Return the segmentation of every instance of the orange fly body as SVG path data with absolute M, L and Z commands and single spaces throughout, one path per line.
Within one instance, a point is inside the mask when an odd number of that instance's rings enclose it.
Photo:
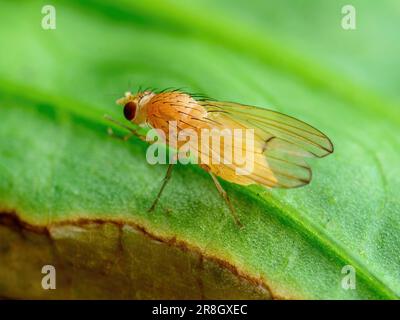
M 241 185 L 261 184 L 267 187 L 292 188 L 308 184 L 312 178 L 311 169 L 305 159 L 311 157 L 321 158 L 333 152 L 333 145 L 328 137 L 320 131 L 302 121 L 275 111 L 252 106 L 229 102 L 221 102 L 176 90 L 158 92 L 147 90 L 134 94 L 128 93 L 116 102 L 124 108 L 124 115 L 126 119 L 134 124 L 160 130 L 165 134 L 167 144 L 170 132 L 169 124 L 175 121 L 178 132 L 189 129 L 200 137 L 202 130 L 246 130 L 251 129 L 253 133 L 251 143 L 251 147 L 231 145 L 234 150 L 247 151 L 246 156 L 250 153 L 253 163 L 252 170 L 243 174 L 237 174 L 237 168 L 244 165 L 234 161 L 227 164 L 222 161 L 217 164 L 210 161 L 198 164 L 210 174 L 219 192 L 226 202 L 237 224 L 241 225 L 229 198 L 216 177 L 217 176 L 227 181 Z M 200 138 L 194 149 L 200 159 L 206 153 L 209 158 L 216 155 L 221 158 L 227 157 L 221 145 L 211 146 L 207 140 Z M 150 210 L 154 209 L 171 175 L 173 164 L 170 164 L 162 186 Z M 131 135 L 137 134 L 136 130 L 123 126 L 131 131 Z M 178 149 L 184 142 L 178 142 Z

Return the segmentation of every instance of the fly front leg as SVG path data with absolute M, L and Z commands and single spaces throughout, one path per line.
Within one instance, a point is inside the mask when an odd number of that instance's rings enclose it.
M 159 200 L 164 189 L 169 181 L 170 180 L 173 167 L 173 164 L 169 164 L 165 177 L 164 177 L 162 185 L 157 196 L 152 205 L 148 211 L 149 212 L 155 211 L 154 210 Z
M 114 133 L 113 129 L 110 126 L 107 130 L 108 135 L 114 138 L 119 139 L 124 141 L 128 141 L 129 139 L 135 135 L 135 134 L 131 132 L 123 136 L 120 136 Z
M 120 127 L 125 129 L 129 131 L 129 133 L 124 136 L 121 137 L 116 135 L 112 129 L 112 128 L 109 127 L 107 131 L 109 135 L 115 138 L 125 141 L 129 140 L 131 137 L 136 136 L 143 141 L 146 141 L 146 137 L 145 136 L 140 134 L 134 129 L 118 121 L 107 115 L 105 115 L 104 118 L 117 125 Z

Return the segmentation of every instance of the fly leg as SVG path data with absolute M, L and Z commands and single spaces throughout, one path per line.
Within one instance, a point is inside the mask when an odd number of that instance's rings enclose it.
M 107 130 L 108 135 L 114 138 L 119 139 L 124 141 L 128 141 L 131 137 L 135 135 L 135 134 L 131 132 L 123 136 L 116 135 L 113 130 L 113 129 L 109 127 Z
M 113 132 L 112 128 L 108 128 L 108 134 L 113 137 L 126 141 L 130 139 L 132 136 L 136 136 L 141 139 L 141 140 L 146 141 L 145 137 L 137 132 L 137 131 L 126 125 L 118 121 L 107 115 L 105 115 L 104 118 L 117 125 L 129 131 L 129 133 L 122 137 L 118 136 Z
M 171 177 L 172 170 L 173 168 L 173 164 L 169 164 L 165 177 L 164 177 L 162 185 L 157 196 L 152 205 L 148 211 L 148 212 L 152 212 L 155 208 L 159 200 L 164 189 Z
M 232 205 L 229 197 L 226 192 L 223 188 L 215 175 L 210 171 L 206 169 L 210 175 L 218 191 L 222 197 L 225 201 L 229 208 L 233 218 L 236 224 L 241 228 L 243 227 L 243 226 L 238 217 Z
M 136 136 L 142 140 L 151 143 L 150 141 L 146 141 L 146 138 L 135 130 L 123 124 L 118 121 L 107 115 L 105 115 L 104 118 L 123 128 L 129 131 L 129 132 L 126 136 L 120 137 L 114 134 L 112 128 L 108 128 L 108 133 L 109 135 L 117 138 L 126 141 L 133 136 Z M 172 170 L 173 168 L 173 164 L 169 164 L 166 175 L 165 176 L 163 180 L 163 183 L 159 192 L 157 196 L 152 205 L 148 211 L 149 212 L 153 211 L 157 205 L 158 201 L 161 196 L 164 189 L 171 177 Z

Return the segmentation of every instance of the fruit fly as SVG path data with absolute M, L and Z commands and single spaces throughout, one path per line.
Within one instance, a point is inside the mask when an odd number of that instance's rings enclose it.
M 305 159 L 311 157 L 321 158 L 333 152 L 333 145 L 328 137 L 320 131 L 302 121 L 275 111 L 243 104 L 217 101 L 200 96 L 187 93 L 180 90 L 167 90 L 158 92 L 149 90 L 145 90 L 134 94 L 127 92 L 124 97 L 117 100 L 117 104 L 122 105 L 124 117 L 133 124 L 160 130 L 168 137 L 170 133 L 168 124 L 172 121 L 176 123 L 178 132 L 189 128 L 201 137 L 201 130 L 220 129 L 218 130 L 230 129 L 253 130 L 252 147 L 241 146 L 241 150 L 249 151 L 254 164 L 250 173 L 238 175 L 236 170 L 238 166 L 234 163 L 227 164 L 223 162 L 215 163 L 199 163 L 200 167 L 209 173 L 218 191 L 228 206 L 233 217 L 237 224 L 241 225 L 229 198 L 219 181 L 217 177 L 235 184 L 244 185 L 258 184 L 271 188 L 294 188 L 308 184 L 312 177 L 312 171 Z M 200 140 L 194 151 L 202 155 L 205 151 L 223 158 L 224 153 L 220 146 L 212 147 Z M 167 172 L 158 194 L 149 210 L 154 210 L 161 195 L 171 176 L 173 164 L 169 164 Z M 138 135 L 141 139 L 146 140 L 134 129 L 124 125 L 108 117 L 108 119 L 122 126 L 130 131 L 129 136 Z

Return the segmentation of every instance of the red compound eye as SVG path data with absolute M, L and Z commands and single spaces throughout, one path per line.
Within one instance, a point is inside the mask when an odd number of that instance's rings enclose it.
M 126 103 L 124 107 L 124 115 L 126 119 L 130 121 L 131 120 L 135 118 L 136 110 L 136 104 L 134 102 L 130 101 L 131 102 Z

